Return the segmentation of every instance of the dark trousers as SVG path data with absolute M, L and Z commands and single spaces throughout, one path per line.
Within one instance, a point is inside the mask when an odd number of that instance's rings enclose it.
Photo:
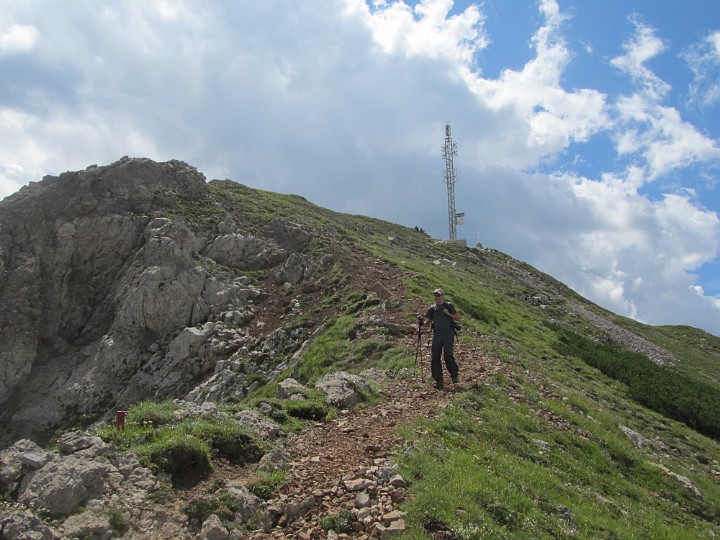
M 434 333 L 431 348 L 431 375 L 435 381 L 443 380 L 443 372 L 441 362 L 441 355 L 444 353 L 445 366 L 452 377 L 456 377 L 459 371 L 453 354 L 454 342 L 454 332 L 450 330 L 445 332 Z

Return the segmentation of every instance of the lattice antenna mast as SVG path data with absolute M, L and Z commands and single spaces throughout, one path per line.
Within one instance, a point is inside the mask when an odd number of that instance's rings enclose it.
M 458 180 L 454 164 L 454 157 L 458 155 L 457 147 L 457 143 L 452 141 L 451 132 L 451 128 L 448 123 L 445 128 L 445 144 L 442 150 L 442 156 L 445 161 L 444 180 L 447 186 L 448 196 L 448 207 L 449 241 L 456 241 L 457 222 L 457 218 L 455 202 L 455 184 Z

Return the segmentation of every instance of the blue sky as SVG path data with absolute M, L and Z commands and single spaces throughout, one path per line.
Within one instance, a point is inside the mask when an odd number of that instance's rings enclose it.
M 110 163 L 125 155 L 163 160 L 181 159 L 195 166 L 209 178 L 228 178 L 254 187 L 303 196 L 332 210 L 368 215 L 410 226 L 421 226 L 438 239 L 447 239 L 447 191 L 442 181 L 444 126 L 448 121 L 458 144 L 456 206 L 466 216 L 457 236 L 504 252 L 546 271 L 605 308 L 650 324 L 688 324 L 720 335 L 720 2 L 696 0 L 689 4 L 668 0 L 487 0 L 483 1 L 249 0 L 115 0 L 0 0 L 0 198 L 45 175 Z

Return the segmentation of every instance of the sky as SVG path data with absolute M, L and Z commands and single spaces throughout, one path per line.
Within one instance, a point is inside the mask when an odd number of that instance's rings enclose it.
M 670 0 L 484 0 L 480 2 L 441 0 L 73 0 L 0 0 L 0 199 L 45 176 L 114 162 L 124 156 L 184 160 L 211 178 L 230 179 L 256 188 L 300 195 L 314 203 L 336 211 L 370 216 L 412 227 L 417 225 L 438 239 L 448 239 L 448 198 L 441 153 L 447 123 L 457 144 L 455 197 L 457 211 L 466 215 L 456 237 L 504 252 L 557 278 L 587 298 L 611 311 L 653 325 L 690 325 L 720 335 L 720 1 L 696 0 L 689 4 Z

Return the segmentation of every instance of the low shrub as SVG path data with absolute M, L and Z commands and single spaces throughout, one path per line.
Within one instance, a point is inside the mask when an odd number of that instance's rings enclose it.
M 287 480 L 287 473 L 277 470 L 262 473 L 259 479 L 251 483 L 247 486 L 248 490 L 256 496 L 264 500 L 268 500 L 274 497 L 277 492 L 278 487 L 284 484 Z
M 353 533 L 352 520 L 352 514 L 346 510 L 340 512 L 326 517 L 320 520 L 320 527 L 329 532 L 331 530 L 337 533 Z
M 156 470 L 170 474 L 174 487 L 189 487 L 206 478 L 213 469 L 211 458 L 212 453 L 208 444 L 194 436 L 183 433 L 177 430 L 166 430 L 159 439 L 147 445 L 141 446 L 136 449 L 138 457 L 144 464 Z
M 290 416 L 304 420 L 323 420 L 328 414 L 329 410 L 329 406 L 321 402 L 313 400 L 287 400 L 285 403 L 285 409 Z
M 633 400 L 672 419 L 682 422 L 693 429 L 720 442 L 720 390 L 713 386 L 686 376 L 670 368 L 659 366 L 643 355 L 615 345 L 595 342 L 568 330 L 555 326 L 558 338 L 555 348 L 560 354 L 576 357 L 610 377 L 626 384 Z
M 198 527 L 208 519 L 214 513 L 223 523 L 232 523 L 235 518 L 235 513 L 239 510 L 240 505 L 237 499 L 224 490 L 222 490 L 210 497 L 200 497 L 194 498 L 184 506 L 183 511 L 191 525 Z
M 224 457 L 233 464 L 241 465 L 258 462 L 265 452 L 263 445 L 255 436 L 247 432 L 236 423 L 229 421 L 219 423 L 204 419 L 194 419 L 185 421 L 178 426 L 181 430 L 191 434 L 204 442 L 211 447 L 216 455 Z
M 128 520 L 125 516 L 120 510 L 114 508 L 110 508 L 106 510 L 106 514 L 108 515 L 110 526 L 114 534 L 120 537 L 124 535 L 130 528 L 130 525 Z

